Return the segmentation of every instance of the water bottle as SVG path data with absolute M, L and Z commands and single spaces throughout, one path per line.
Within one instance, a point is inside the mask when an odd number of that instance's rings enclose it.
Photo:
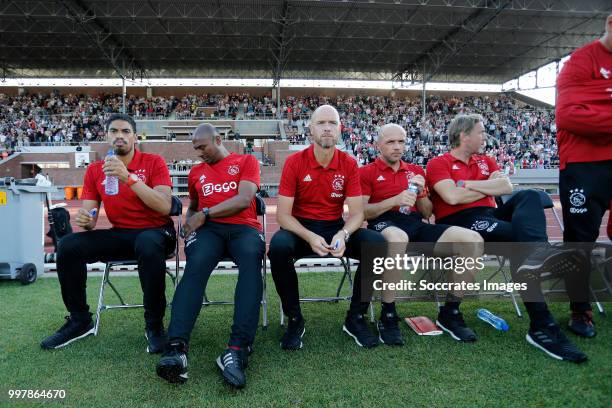
M 486 309 L 481 308 L 477 310 L 477 317 L 493 326 L 495 329 L 503 331 L 508 331 L 509 327 L 505 320 L 495 315 Z
M 105 185 L 105 194 L 110 196 L 119 194 L 119 181 L 117 177 L 115 176 L 106 176 Z M 107 154 L 107 157 L 116 155 L 113 149 L 110 149 Z
M 408 185 L 407 191 L 416 193 L 417 194 L 419 193 L 419 189 L 418 185 L 410 181 Z M 400 213 L 408 215 L 411 211 L 411 207 L 407 206 L 403 206 L 399 208 Z

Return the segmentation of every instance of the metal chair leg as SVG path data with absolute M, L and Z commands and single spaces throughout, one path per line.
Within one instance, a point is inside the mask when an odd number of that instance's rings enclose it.
M 97 336 L 99 331 L 101 312 L 104 307 L 104 296 L 105 286 L 109 273 L 110 269 L 110 265 L 106 264 L 105 270 L 102 277 L 100 289 L 99 294 L 98 305 L 96 311 L 96 320 L 94 328 L 94 335 Z
M 516 313 L 519 318 L 522 318 L 522 313 L 520 308 L 516 299 L 516 296 L 514 292 L 510 292 L 511 299 L 513 303 Z M 501 273 L 503 277 L 506 284 L 510 283 L 510 280 L 506 274 L 505 270 L 501 270 Z

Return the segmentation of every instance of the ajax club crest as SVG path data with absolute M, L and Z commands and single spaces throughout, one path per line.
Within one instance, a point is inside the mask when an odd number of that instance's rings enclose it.
M 570 189 L 569 191 L 570 195 L 569 200 L 572 207 L 569 209 L 570 213 L 577 214 L 585 213 L 589 210 L 583 207 L 586 202 L 586 197 L 583 189 L 575 188 L 577 189 Z
M 332 188 L 337 191 L 342 191 L 344 187 L 344 183 L 345 179 L 344 175 L 335 174 L 332 183 Z
M 232 176 L 234 176 L 238 174 L 239 172 L 239 167 L 236 165 L 231 165 L 228 169 L 228 174 Z
M 482 175 L 489 175 L 489 169 L 488 164 L 484 161 L 478 161 L 477 163 Z

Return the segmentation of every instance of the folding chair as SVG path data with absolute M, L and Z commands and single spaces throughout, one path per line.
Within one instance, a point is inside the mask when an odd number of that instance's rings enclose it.
M 130 304 L 126 303 L 115 286 L 110 279 L 110 273 L 113 268 L 125 266 L 131 266 L 139 264 L 137 260 L 127 260 L 115 261 L 111 260 L 106 262 L 105 269 L 102 278 L 99 294 L 98 304 L 96 312 L 96 320 L 94 328 L 94 335 L 98 335 L 102 311 L 113 309 L 124 309 L 145 307 L 143 304 Z M 167 268 L 165 273 L 170 277 L 175 288 L 178 283 L 179 273 L 179 235 L 177 234 L 176 244 L 173 252 L 166 258 L 169 259 L 175 258 L 175 271 L 173 275 Z M 181 225 L 182 207 L 182 201 L 177 197 L 172 195 L 172 201 L 171 210 L 169 216 L 177 216 L 178 227 L 174 229 L 178 231 Z M 119 304 L 106 304 L 104 298 L 106 285 L 110 286 L 113 291 L 121 303 Z
M 487 278 L 487 281 L 492 281 L 500 273 L 505 283 L 508 284 L 512 283 L 512 278 L 510 272 L 506 270 L 506 264 L 510 265 L 508 257 L 501 255 L 493 255 L 496 257 L 499 266 L 497 270 Z M 542 190 L 536 189 L 532 189 L 539 194 L 543 210 L 544 209 L 553 209 L 554 213 L 554 204 L 549 194 Z M 522 317 L 522 312 L 516 298 L 516 294 L 513 292 L 508 293 L 506 292 L 499 293 L 500 296 L 510 296 L 518 317 Z M 521 190 L 517 190 L 511 194 L 496 197 L 495 200 L 498 207 L 499 207 L 505 203 Z M 558 218 L 555 212 L 555 216 Z
M 261 302 L 262 308 L 262 328 L 266 330 L 268 325 L 267 306 L 267 286 L 266 282 L 267 276 L 267 268 L 266 253 L 264 250 L 264 255 L 262 261 L 262 267 L 261 271 L 263 286 L 262 298 Z M 263 231 L 262 231 L 264 238 L 266 235 L 266 205 L 264 199 L 258 195 L 255 196 L 256 204 L 256 210 L 257 216 L 262 217 L 262 225 Z M 203 306 L 220 305 L 233 305 L 235 302 L 228 300 L 209 300 L 205 291 L 204 296 Z M 220 262 L 230 262 L 235 264 L 233 259 L 229 256 L 225 256 Z
M 327 297 L 318 297 L 300 298 L 299 303 L 320 302 L 332 302 L 336 303 L 340 300 L 350 300 L 352 296 L 341 296 L 340 293 L 346 280 L 352 293 L 353 289 L 353 281 L 351 271 L 350 261 L 348 257 L 337 258 L 326 256 L 319 256 L 313 253 L 313 254 L 297 259 L 296 258 L 294 263 L 305 262 L 309 260 L 313 263 L 317 263 L 324 259 L 337 259 L 343 268 L 342 276 L 335 296 Z M 279 302 L 280 314 L 280 323 L 283 327 L 285 316 L 282 307 L 282 303 Z M 373 312 L 370 307 L 371 315 L 371 319 L 373 319 Z

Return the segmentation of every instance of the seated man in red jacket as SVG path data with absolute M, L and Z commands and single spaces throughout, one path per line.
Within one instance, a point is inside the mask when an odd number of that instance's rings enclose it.
M 205 123 L 197 127 L 192 138 L 193 147 L 204 162 L 192 168 L 188 178 L 190 201 L 185 224 L 182 230 L 185 240 L 186 265 L 184 274 L 177 288 L 173 299 L 171 320 L 168 331 L 168 343 L 156 368 L 157 375 L 173 383 L 184 383 L 188 377 L 187 357 L 190 337 L 201 308 L 208 279 L 220 260 L 229 255 L 238 266 L 238 280 L 235 289 L 234 317 L 227 347 L 215 361 L 225 381 L 233 387 L 241 388 L 246 385 L 245 371 L 258 324 L 263 285 L 261 270 L 265 247 L 265 239 L 261 233 L 261 226 L 257 218 L 255 195 L 259 187 L 260 177 L 259 165 L 254 156 L 230 153 L 223 145 L 220 135 L 214 126 Z
M 557 92 L 556 117 L 560 162 L 559 187 L 564 226 L 563 236 L 565 242 L 593 242 L 597 240 L 602 219 L 612 197 L 612 15 L 608 15 L 606 22 L 606 31 L 603 37 L 575 51 L 563 67 L 557 79 Z M 572 313 L 568 326 L 571 331 L 582 337 L 592 337 L 596 336 L 591 306 L 589 302 L 589 277 L 590 263 L 582 279 L 578 281 L 566 279 L 566 287 L 571 288 L 570 305 Z
M 486 242 L 526 243 L 539 249 L 528 254 L 523 249 L 526 245 L 504 245 L 514 249 L 510 254 L 511 271 L 515 282 L 524 283 L 527 290 L 520 292 L 531 321 L 526 341 L 553 358 L 579 363 L 587 360 L 587 356 L 571 343 L 557 325 L 545 302 L 540 286 L 539 273 L 566 269 L 577 269 L 574 251 L 554 249 L 549 245 L 546 230 L 546 219 L 539 194 L 532 190 L 523 190 L 516 193 L 500 207 L 496 207 L 494 197 L 512 193 L 512 186 L 507 177 L 499 169 L 494 159 L 479 153 L 486 136 L 482 115 L 457 115 L 450 123 L 448 132 L 451 151 L 427 162 L 427 181 L 432 191 L 433 210 L 437 223 L 460 226 L 477 231 Z
M 86 298 L 87 263 L 110 260 L 136 259 L 143 293 L 145 335 L 148 341 L 147 352 L 160 353 L 166 340 L 163 323 L 166 306 L 165 287 L 166 255 L 172 252 L 176 241 L 174 225 L 169 215 L 171 207 L 171 180 L 164 159 L 160 156 L 141 152 L 136 149 L 136 125 L 133 119 L 127 115 L 115 114 L 106 123 L 107 139 L 115 155 L 89 165 L 85 175 L 82 206 L 75 217 L 75 224 L 87 231 L 66 235 L 58 242 L 57 267 L 63 301 L 70 314 L 66 322 L 57 332 L 43 340 L 40 346 L 44 349 L 56 349 L 93 333 L 93 324 Z M 112 228 L 108 229 L 95 229 L 97 221 L 97 212 L 102 202 Z M 119 180 L 119 192 L 115 196 L 105 193 L 106 176 L 116 176 Z
M 381 154 L 374 162 L 360 168 L 360 177 L 366 218 L 370 229 L 380 232 L 390 244 L 389 257 L 405 253 L 407 243 L 432 243 L 436 255 L 451 255 L 455 253 L 461 257 L 474 259 L 482 255 L 483 239 L 477 232 L 464 228 L 436 223 L 430 224 L 422 221 L 432 215 L 432 205 L 425 187 L 425 171 L 419 166 L 401 161 L 405 148 L 406 131 L 399 125 L 391 123 L 383 126 L 378 135 L 377 146 Z M 476 340 L 476 334 L 467 326 L 459 309 L 459 304 L 462 293 L 455 291 L 448 294 L 445 304 L 441 306 L 436 323 L 455 340 L 469 342 Z M 380 340 L 386 345 L 404 345 L 404 340 L 397 324 L 399 320 L 395 307 L 395 290 L 384 289 L 382 293 L 382 303 L 381 318 L 377 325 Z M 392 269 L 385 271 L 382 279 L 386 282 L 398 282 L 401 278 L 399 271 Z M 461 280 L 468 282 L 472 281 L 475 271 L 470 270 Z M 410 182 L 419 186 L 420 194 L 407 190 Z M 458 274 L 452 278 L 460 278 Z

